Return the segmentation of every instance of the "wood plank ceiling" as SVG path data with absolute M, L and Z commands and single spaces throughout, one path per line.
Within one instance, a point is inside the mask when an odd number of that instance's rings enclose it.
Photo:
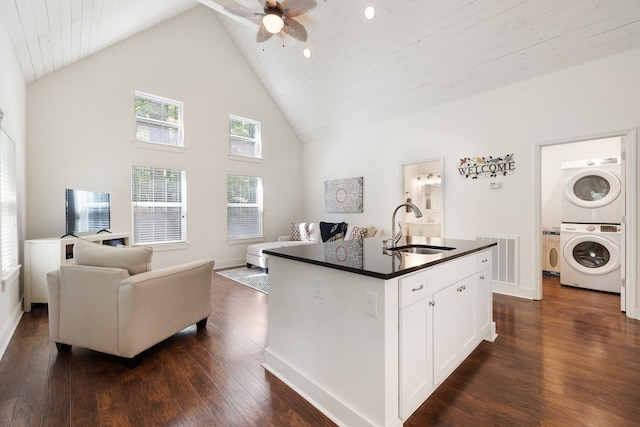
M 302 141 L 309 142 L 415 111 L 425 109 L 512 83 L 640 47 L 640 0 L 327 0 L 318 2 L 318 7 L 303 20 L 310 36 L 306 43 L 287 38 L 274 37 L 264 43 L 255 43 L 255 25 L 246 25 L 217 11 L 200 5 L 201 13 L 217 13 L 231 37 L 281 109 Z M 27 81 L 32 81 L 199 4 L 194 0 L 0 0 L 0 17 L 13 41 Z M 367 21 L 362 12 L 368 4 L 376 7 L 376 18 Z M 203 5 L 228 4 L 231 0 L 199 0 Z M 247 7 L 259 8 L 258 0 L 236 0 Z M 302 57 L 304 47 L 311 49 L 311 58 Z

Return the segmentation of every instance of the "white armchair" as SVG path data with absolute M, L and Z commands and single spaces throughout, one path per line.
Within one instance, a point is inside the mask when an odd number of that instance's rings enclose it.
M 68 351 L 74 345 L 126 358 L 129 366 L 136 366 L 140 353 L 192 324 L 196 324 L 199 329 L 205 326 L 211 310 L 211 282 L 214 260 L 201 260 L 173 267 L 131 275 L 127 268 L 79 265 L 67 265 L 47 274 L 49 297 L 49 319 L 50 337 L 56 344 L 59 351 Z M 104 248 L 98 251 L 125 251 L 128 256 L 135 248 Z M 94 246 L 91 250 L 97 250 L 98 244 L 84 243 Z M 78 257 L 74 246 L 74 256 Z

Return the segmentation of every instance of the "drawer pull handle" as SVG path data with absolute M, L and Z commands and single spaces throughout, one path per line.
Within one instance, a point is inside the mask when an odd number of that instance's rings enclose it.
M 419 287 L 415 288 L 412 289 L 412 292 L 414 292 L 424 289 L 424 284 L 421 284 Z
M 488 259 L 483 259 L 481 262 L 483 263 L 488 262 Z
M 429 306 L 435 306 L 435 302 L 436 301 L 433 300 L 429 301 Z
M 484 280 L 485 278 L 484 274 L 483 276 L 482 274 L 480 277 L 481 280 Z

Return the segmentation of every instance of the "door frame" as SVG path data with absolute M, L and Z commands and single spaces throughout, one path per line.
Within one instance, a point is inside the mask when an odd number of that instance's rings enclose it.
M 636 301 L 638 292 L 636 260 L 637 248 L 636 230 L 637 224 L 637 217 L 635 196 L 637 192 L 636 183 L 636 166 L 637 160 L 636 147 L 637 135 L 636 128 L 628 129 L 550 141 L 535 142 L 534 190 L 535 198 L 535 231 L 536 235 L 534 249 L 536 271 L 542 272 L 542 206 L 541 181 L 542 167 L 541 160 L 542 148 L 550 146 L 615 137 L 623 137 L 623 141 L 621 146 L 625 191 L 624 233 L 625 255 L 622 261 L 625 284 L 625 296 L 626 316 L 640 320 L 640 311 L 637 306 Z M 534 283 L 534 299 L 543 300 L 542 275 L 541 273 L 536 276 Z

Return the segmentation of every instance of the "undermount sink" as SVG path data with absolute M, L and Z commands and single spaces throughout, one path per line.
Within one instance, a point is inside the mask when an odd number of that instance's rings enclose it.
M 452 247 L 425 245 L 414 244 L 416 245 L 409 245 L 390 248 L 390 250 L 408 253 L 425 254 L 438 254 L 452 250 L 456 249 Z

